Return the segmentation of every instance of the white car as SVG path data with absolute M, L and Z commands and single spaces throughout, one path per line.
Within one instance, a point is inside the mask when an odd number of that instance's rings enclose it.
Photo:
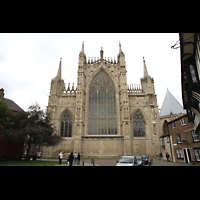
M 122 156 L 118 162 L 117 160 L 117 165 L 115 166 L 138 166 L 138 164 L 136 156 Z

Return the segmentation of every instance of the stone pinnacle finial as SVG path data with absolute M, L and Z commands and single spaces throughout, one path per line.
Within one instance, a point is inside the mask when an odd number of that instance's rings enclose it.
M 81 53 L 84 53 L 84 42 L 83 40 L 82 47 Z
M 62 58 L 60 58 L 60 62 L 58 71 L 57 76 L 58 79 L 61 80 L 61 68 L 62 62 Z
M 143 58 L 143 65 L 144 73 L 144 77 L 149 77 L 146 65 L 144 57 Z
M 119 53 L 122 51 L 121 46 L 120 40 L 119 42 Z
M 101 49 L 100 54 L 101 60 L 103 60 L 103 50 L 101 46 Z

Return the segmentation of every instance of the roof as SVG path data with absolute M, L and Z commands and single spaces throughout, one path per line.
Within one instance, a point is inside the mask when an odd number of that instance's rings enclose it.
M 19 112 L 20 111 L 25 111 L 23 109 L 18 106 L 15 102 L 11 100 L 6 98 L 4 98 L 0 99 L 0 101 L 4 103 L 9 107 L 7 108 L 13 111 Z
M 186 114 L 184 114 L 168 122 L 167 121 L 167 125 L 171 123 L 172 122 L 176 121 L 183 117 L 186 117 L 187 116 L 187 112 Z M 165 137 L 170 135 L 168 131 L 164 131 L 163 135 L 160 136 L 160 138 Z
M 169 115 L 171 111 L 174 114 L 179 114 L 181 113 L 185 114 L 186 112 L 181 105 L 174 96 L 170 93 L 168 89 L 167 88 L 167 92 L 164 99 L 160 112 L 160 117 L 162 116 Z
M 181 119 L 179 118 L 186 117 L 187 116 L 187 112 L 186 114 L 184 114 L 174 119 L 169 121 L 168 124 L 175 121 Z

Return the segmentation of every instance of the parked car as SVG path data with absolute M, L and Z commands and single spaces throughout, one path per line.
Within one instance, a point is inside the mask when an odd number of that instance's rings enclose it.
M 144 158 L 140 155 L 134 155 L 137 159 L 138 166 L 145 166 L 143 159 Z
M 140 154 L 141 157 L 142 155 L 144 165 L 150 164 L 149 163 L 149 159 L 147 155 L 145 154 Z
M 136 156 L 122 156 L 119 160 L 118 162 L 117 160 L 117 165 L 115 166 L 138 166 L 138 164 Z

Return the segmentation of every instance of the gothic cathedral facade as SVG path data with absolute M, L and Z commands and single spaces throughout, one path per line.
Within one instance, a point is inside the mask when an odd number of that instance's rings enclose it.
M 62 60 L 61 58 L 57 76 L 51 82 L 50 94 L 47 108 L 52 114 L 53 124 L 57 134 L 61 135 L 64 139 L 62 143 L 54 147 L 43 147 L 42 152 L 45 157 L 54 157 L 58 155 L 59 151 L 63 151 L 63 153 L 80 152 L 83 157 L 118 157 L 124 155 L 134 155 L 144 153 L 149 156 L 153 156 L 159 152 L 160 148 L 160 141 L 158 136 L 162 136 L 159 113 L 157 102 L 157 98 L 154 87 L 154 80 L 148 74 L 144 58 L 143 57 L 144 73 L 144 77 L 140 79 L 141 85 L 127 85 L 127 73 L 126 68 L 125 55 L 121 48 L 121 44 L 119 44 L 119 53 L 116 60 L 111 58 L 111 60 L 103 58 L 103 51 L 101 47 L 100 58 L 96 59 L 90 58 L 86 61 L 86 56 L 84 50 L 84 42 L 81 51 L 79 55 L 77 83 L 77 88 L 75 89 L 73 84 L 71 89 L 69 84 L 66 90 L 65 84 L 61 77 L 61 70 Z

